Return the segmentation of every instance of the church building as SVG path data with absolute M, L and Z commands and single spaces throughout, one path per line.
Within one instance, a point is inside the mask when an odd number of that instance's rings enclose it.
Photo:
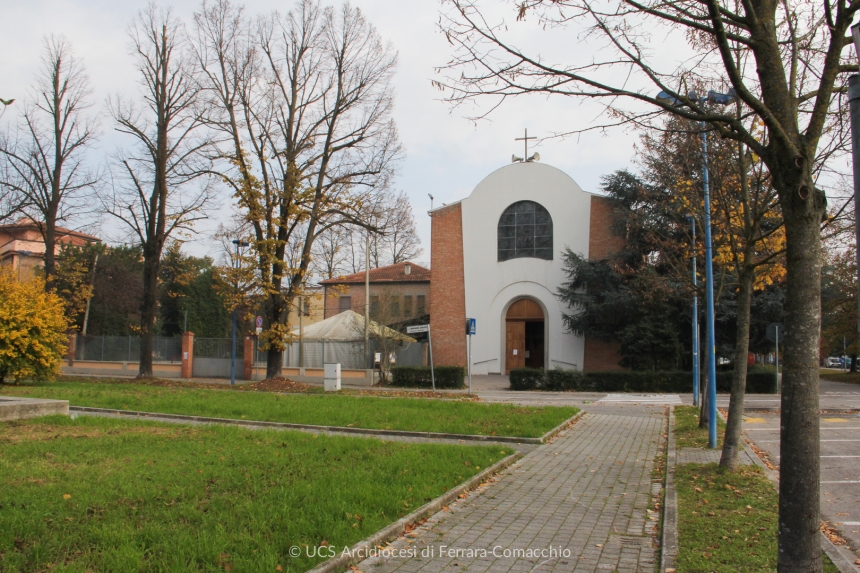
M 471 361 L 473 374 L 509 373 L 512 368 L 522 367 L 575 369 L 588 371 L 620 369 L 616 344 L 575 336 L 566 331 L 561 315 L 572 311 L 555 296 L 565 279 L 563 255 L 565 247 L 593 259 L 604 259 L 620 248 L 623 239 L 611 232 L 612 206 L 606 198 L 585 191 L 565 172 L 537 161 L 537 156 L 499 168 L 480 182 L 466 199 L 431 210 L 431 252 L 430 319 L 435 364 L 467 366 L 469 360 L 466 331 L 466 318 L 476 319 L 476 334 L 472 336 Z

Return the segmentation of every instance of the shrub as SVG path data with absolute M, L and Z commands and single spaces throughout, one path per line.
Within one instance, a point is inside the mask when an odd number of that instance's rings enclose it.
M 575 370 L 555 369 L 546 372 L 542 378 L 541 389 L 555 391 L 571 391 L 580 390 L 583 382 L 583 373 Z
M 510 370 L 510 388 L 513 390 L 534 390 L 540 388 L 544 374 L 543 370 L 530 368 L 518 368 Z
M 692 392 L 692 372 L 617 371 L 595 372 L 583 373 L 579 371 L 558 369 L 545 372 L 541 370 L 523 368 L 511 370 L 510 386 L 511 390 L 550 390 L 555 391 L 572 390 L 590 392 L 637 392 L 688 393 Z M 748 373 L 746 391 L 750 393 L 775 393 L 774 372 L 755 370 Z M 730 392 L 733 371 L 719 371 L 716 378 L 718 392 Z
M 45 292 L 43 281 L 38 278 L 20 283 L 9 270 L 0 268 L 0 383 L 7 382 L 10 377 L 17 381 L 23 378 L 48 379 L 59 373 L 63 356 L 66 350 L 67 338 L 65 331 L 68 326 L 63 302 L 57 295 Z
M 391 386 L 418 388 L 432 388 L 432 379 L 430 367 L 418 366 L 397 366 L 391 368 Z M 464 387 L 465 368 L 457 366 L 438 366 L 434 368 L 436 389 L 459 389 Z

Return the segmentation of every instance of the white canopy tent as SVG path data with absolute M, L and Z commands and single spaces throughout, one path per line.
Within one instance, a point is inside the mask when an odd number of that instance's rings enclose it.
M 304 342 L 359 342 L 364 340 L 365 317 L 351 310 L 348 310 L 304 328 L 301 335 Z M 374 339 L 384 338 L 390 340 L 396 340 L 404 342 L 416 342 L 415 339 L 371 320 L 369 324 L 369 338 Z M 297 337 L 301 334 L 298 328 L 291 333 Z

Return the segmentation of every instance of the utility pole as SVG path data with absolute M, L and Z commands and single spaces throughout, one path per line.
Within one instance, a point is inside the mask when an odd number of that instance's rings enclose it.
M 364 332 L 365 354 L 367 360 L 370 365 L 370 369 L 373 370 L 373 361 L 370 355 L 369 343 L 370 299 L 369 289 L 370 281 L 370 231 L 367 230 L 366 240 L 365 267 L 365 311 Z
M 88 320 L 90 311 L 91 301 L 94 294 L 93 290 L 96 273 L 96 269 L 98 260 L 98 253 L 96 253 L 94 259 L 91 279 L 90 284 L 91 291 L 87 301 L 84 320 L 82 328 L 82 335 L 86 335 L 88 327 Z

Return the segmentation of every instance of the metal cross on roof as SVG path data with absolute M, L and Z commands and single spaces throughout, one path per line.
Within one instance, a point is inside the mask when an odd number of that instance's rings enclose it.
M 536 137 L 530 137 L 528 136 L 527 127 L 525 130 L 525 136 L 522 138 L 515 138 L 515 142 L 516 141 L 524 140 L 525 149 L 524 160 L 528 160 L 528 140 L 531 139 L 536 139 Z

